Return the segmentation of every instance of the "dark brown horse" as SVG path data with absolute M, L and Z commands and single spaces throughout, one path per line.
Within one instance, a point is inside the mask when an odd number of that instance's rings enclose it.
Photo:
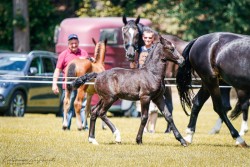
M 218 32 L 220 33 L 213 33 L 201 36 L 189 43 L 183 53 L 185 60 L 185 64 L 183 67 L 179 67 L 177 75 L 177 86 L 181 101 L 182 107 L 186 111 L 185 105 L 192 108 L 191 112 L 190 122 L 186 131 L 188 135 L 185 139 L 190 143 L 192 142 L 193 135 L 195 131 L 196 124 L 199 112 L 205 101 L 211 96 L 213 103 L 214 109 L 216 112 L 227 126 L 233 138 L 236 139 L 236 144 L 244 147 L 248 146 L 236 129 L 232 125 L 226 114 L 227 109 L 222 101 L 219 85 L 220 79 L 222 79 L 228 84 L 236 88 L 237 92 L 244 91 L 245 96 L 241 96 L 242 104 L 250 99 L 250 70 L 249 72 L 250 64 L 250 38 L 249 36 L 230 33 Z M 192 99 L 191 93 L 189 88 L 192 80 L 191 75 L 192 69 L 200 76 L 203 85 L 195 96 L 193 100 Z M 239 114 L 233 114 L 232 117 L 233 117 Z
M 187 146 L 186 141 L 182 137 L 178 130 L 175 126 L 171 113 L 167 109 L 164 101 L 163 94 L 165 89 L 165 85 L 163 82 L 165 75 L 166 65 L 166 61 L 169 60 L 182 65 L 183 58 L 175 49 L 174 45 L 170 42 L 165 39 L 160 37 L 160 42 L 156 44 L 155 48 L 151 51 L 147 57 L 146 61 L 145 66 L 139 69 L 132 69 L 114 68 L 103 72 L 98 74 L 96 73 L 90 73 L 78 78 L 73 83 L 73 87 L 78 87 L 91 79 L 96 78 L 95 83 L 95 88 L 100 98 L 100 100 L 96 106 L 92 109 L 89 136 L 89 142 L 94 144 L 98 144 L 95 138 L 95 127 L 97 116 L 99 116 L 108 126 L 115 135 L 116 137 L 116 142 L 121 142 L 120 134 L 119 130 L 110 122 L 106 115 L 107 111 L 113 103 L 119 99 L 123 99 L 135 101 L 140 100 L 141 104 L 141 123 L 136 139 L 137 144 L 142 144 L 143 130 L 146 124 L 148 118 L 148 114 L 149 104 L 151 100 L 154 102 L 162 113 L 166 120 L 170 125 L 176 138 L 183 146 Z
M 101 72 L 105 70 L 104 66 L 104 62 L 106 50 L 107 40 L 97 42 L 93 39 L 92 38 L 94 45 L 95 43 L 95 53 L 94 51 L 95 62 L 93 62 L 88 59 L 75 59 L 71 61 L 66 70 L 66 76 L 69 77 L 65 79 L 66 82 L 74 80 L 74 77 L 78 77 L 90 72 L 97 72 L 97 73 Z M 88 113 L 90 113 L 91 107 L 91 102 L 92 96 L 96 93 L 93 85 L 89 85 L 87 84 L 80 86 L 77 90 L 77 95 L 74 102 L 74 107 L 76 115 L 77 126 L 78 130 L 85 128 Z M 71 84 L 67 84 L 66 91 L 65 89 L 64 108 L 64 114 L 63 129 L 65 129 L 68 127 L 67 122 L 67 114 L 69 109 L 70 101 L 70 97 L 72 90 Z M 85 109 L 85 120 L 81 120 L 80 111 L 82 107 L 82 103 L 84 99 L 86 92 L 87 94 L 87 101 Z M 84 121 L 83 125 L 82 121 Z
M 240 113 L 242 113 L 242 122 L 239 135 L 243 136 L 248 130 L 248 124 L 247 126 L 248 116 L 249 100 L 244 100 L 246 95 L 245 96 L 246 92 L 239 90 L 236 89 L 236 93 L 238 98 L 238 100 L 235 107 L 234 108 L 231 112 L 231 116 L 234 120 L 235 119 L 239 116 Z M 226 107 L 227 111 L 231 110 L 230 99 L 230 92 L 231 88 L 224 81 L 220 80 L 220 84 L 221 88 L 220 89 L 223 105 Z M 183 51 L 188 44 L 190 42 L 187 42 L 175 36 L 171 35 L 162 35 L 163 37 L 173 43 L 176 47 L 176 49 L 180 52 L 178 53 L 183 53 Z M 167 68 L 166 72 L 169 73 L 165 76 L 169 76 L 176 77 L 177 69 L 178 71 L 178 65 L 176 68 L 176 64 L 175 64 L 171 62 L 167 64 Z M 223 121 L 219 118 L 216 123 L 216 124 L 210 132 L 210 134 L 220 133 L 219 132 Z M 202 106 L 201 107 L 199 103 L 199 106 L 194 107 L 195 108 L 200 110 Z M 195 76 L 193 77 L 200 77 L 196 74 L 194 74 Z M 193 103 L 194 106 L 198 103 Z

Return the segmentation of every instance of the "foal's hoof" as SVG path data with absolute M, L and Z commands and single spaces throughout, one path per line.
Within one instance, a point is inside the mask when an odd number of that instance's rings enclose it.
M 136 142 L 138 145 L 142 145 L 142 143 L 143 145 L 142 140 L 136 140 Z
M 250 148 L 250 145 L 249 147 L 245 141 L 241 143 L 236 145 L 236 146 L 244 148 Z
M 89 143 L 91 143 L 95 145 L 99 145 L 99 143 L 95 140 L 97 139 L 91 138 L 89 137 L 88 141 L 89 139 Z
M 182 139 L 180 141 L 182 146 L 187 147 L 189 144 L 186 140 Z

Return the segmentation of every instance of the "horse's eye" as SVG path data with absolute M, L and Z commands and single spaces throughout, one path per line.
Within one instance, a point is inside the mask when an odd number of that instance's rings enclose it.
M 173 53 L 175 50 L 175 48 L 170 48 L 169 50 Z
M 122 31 L 126 32 L 127 30 L 128 32 L 128 28 L 126 27 L 122 27 Z

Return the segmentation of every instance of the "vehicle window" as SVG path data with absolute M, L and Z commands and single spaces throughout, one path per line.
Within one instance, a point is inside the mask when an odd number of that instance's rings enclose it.
M 100 32 L 100 39 L 98 40 L 105 40 L 106 37 L 108 40 L 108 44 L 117 44 L 118 42 L 117 38 L 118 36 L 118 29 L 101 29 Z
M 42 71 L 41 64 L 42 66 L 41 61 L 39 57 L 37 57 L 33 59 L 31 63 L 30 67 L 36 67 L 38 71 L 37 75 L 38 74 L 39 75 L 40 74 L 41 76 Z
M 26 61 L 28 59 L 21 57 L 17 57 L 8 56 L 4 57 L 0 57 L 0 70 L 16 71 L 20 71 L 25 67 Z
M 53 73 L 54 71 L 54 66 L 52 60 L 49 58 L 41 58 L 43 59 L 42 62 L 43 60 L 44 73 Z

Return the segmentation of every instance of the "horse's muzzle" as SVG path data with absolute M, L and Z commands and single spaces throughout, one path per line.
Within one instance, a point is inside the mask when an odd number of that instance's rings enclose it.
M 178 59 L 177 62 L 180 67 L 183 67 L 185 64 L 185 59 L 183 57 L 182 59 Z
M 133 47 L 129 47 L 126 51 L 126 57 L 127 57 L 129 61 L 134 61 L 135 56 L 136 52 L 134 48 Z

